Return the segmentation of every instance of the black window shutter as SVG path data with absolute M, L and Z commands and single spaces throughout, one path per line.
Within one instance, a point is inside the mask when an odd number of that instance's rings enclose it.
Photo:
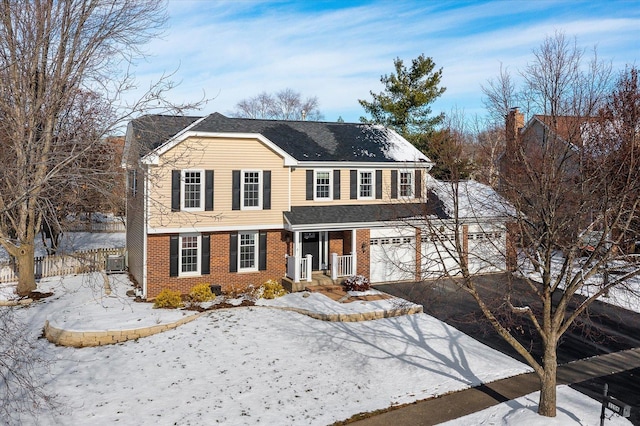
M 259 232 L 259 260 L 258 264 L 259 268 L 258 269 L 262 271 L 267 269 L 267 232 Z
M 205 211 L 214 211 L 214 170 L 205 170 Z
M 232 210 L 240 210 L 240 192 L 241 188 L 240 175 L 241 174 L 240 170 L 233 170 L 232 173 Z
M 391 173 L 391 198 L 393 199 L 397 199 L 398 197 L 398 171 L 396 170 L 392 170 Z
M 313 200 L 314 198 L 314 171 L 312 170 L 306 170 L 306 200 Z
M 375 183 L 376 187 L 375 191 L 376 195 L 375 194 L 376 199 L 382 199 L 382 170 L 376 170 L 375 173 Z
M 415 170 L 415 197 L 417 198 L 421 198 L 422 196 L 422 185 L 421 170 Z
M 263 209 L 267 210 L 271 209 L 271 171 L 265 170 L 263 173 Z
M 335 200 L 339 200 L 340 198 L 340 170 L 334 170 L 333 173 L 333 199 Z
M 180 211 L 181 199 L 180 201 L 181 193 L 180 195 L 181 177 L 181 170 L 172 170 L 171 198 L 171 211 Z
M 358 183 L 358 171 L 356 170 L 350 170 L 350 199 L 357 199 L 358 187 L 357 189 Z
M 229 257 L 229 272 L 237 272 L 238 268 L 238 235 L 239 234 L 235 233 L 230 234 Z
M 201 237 L 201 242 L 202 246 L 201 251 L 201 275 L 210 275 L 210 234 L 203 234 Z
M 171 235 L 170 238 L 170 277 L 174 277 L 178 276 L 178 268 L 179 246 L 179 239 L 178 235 Z

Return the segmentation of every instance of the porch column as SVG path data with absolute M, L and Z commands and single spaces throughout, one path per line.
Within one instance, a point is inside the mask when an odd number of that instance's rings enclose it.
M 294 283 L 300 283 L 300 261 L 301 257 L 300 236 L 300 231 L 294 231 L 293 234 L 294 235 L 293 242 L 293 253 L 295 261 L 294 264 Z
M 353 276 L 358 274 L 357 261 L 357 250 L 358 250 L 356 238 L 356 229 L 352 229 L 351 243 L 352 265 L 352 272 Z

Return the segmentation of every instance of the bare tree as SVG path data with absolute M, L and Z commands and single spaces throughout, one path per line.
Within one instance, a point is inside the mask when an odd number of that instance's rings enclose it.
M 475 139 L 472 145 L 475 168 L 473 175 L 475 179 L 494 188 L 498 188 L 499 178 L 499 160 L 505 149 L 505 141 L 503 125 L 499 126 L 494 124 L 486 128 L 475 132 Z
M 638 117 L 628 105 L 639 89 L 623 77 L 612 96 L 607 96 L 610 68 L 595 58 L 586 67 L 582 60 L 583 52 L 558 32 L 534 51 L 534 59 L 522 73 L 524 89 L 512 98 L 508 74 L 502 74 L 502 83 L 492 85 L 493 100 L 522 98 L 532 110 L 538 113 L 539 131 L 521 132 L 525 120 L 514 118 L 518 111 L 511 110 L 507 121 L 507 139 L 514 138 L 507 146 L 501 180 L 501 190 L 513 208 L 509 226 L 511 238 L 505 248 L 505 257 L 510 247 L 512 256 L 508 263 L 512 271 L 524 278 L 537 303 L 523 306 L 513 288 L 506 289 L 501 305 L 512 316 L 525 318 L 536 331 L 543 348 L 542 361 L 537 360 L 498 313 L 486 296 L 475 284 L 467 261 L 474 253 L 464 244 L 458 210 L 465 193 L 458 182 L 450 181 L 454 239 L 449 248 L 458 260 L 459 283 L 475 300 L 497 333 L 531 365 L 542 383 L 538 413 L 547 417 L 556 415 L 556 349 L 561 337 L 590 304 L 616 286 L 623 286 L 629 278 L 640 273 L 640 266 L 624 261 L 623 242 L 637 238 L 638 230 L 631 221 L 638 216 L 640 202 L 636 172 L 639 167 L 636 142 L 629 142 L 629 135 L 637 135 L 640 124 Z M 621 274 L 605 280 L 602 272 L 615 261 L 626 267 Z M 593 246 L 591 251 L 584 252 L 586 239 Z M 595 115 L 601 107 L 604 112 L 597 121 Z M 505 104 L 491 101 L 501 109 Z M 437 224 L 431 224 L 430 229 L 437 230 Z
M 42 355 L 36 344 L 28 333 L 24 333 L 25 326 L 17 317 L 13 308 L 4 307 L 0 309 L 0 415 L 7 424 L 20 424 L 24 416 L 35 417 L 39 408 L 55 408 L 55 395 L 50 394 L 44 390 L 43 384 L 45 380 L 43 373 L 48 365 L 48 361 Z
M 166 75 L 152 86 L 142 100 L 131 105 L 123 102 L 123 93 L 135 87 L 132 77 L 124 65 L 142 56 L 141 46 L 157 34 L 162 28 L 166 19 L 164 2 L 160 0 L 69 0 L 53 2 L 41 0 L 29 2 L 7 0 L 0 3 L 0 134 L 2 171 L 0 175 L 0 243 L 17 262 L 19 279 L 17 293 L 24 296 L 36 288 L 34 276 L 34 241 L 41 227 L 44 213 L 57 204 L 53 200 L 72 185 L 98 186 L 104 176 L 88 161 L 105 138 L 115 134 L 127 119 L 150 108 L 182 110 L 165 101 L 164 94 L 174 86 Z
M 241 100 L 236 105 L 236 110 L 231 113 L 232 116 L 242 118 L 266 119 L 287 120 L 302 120 L 319 121 L 323 119 L 323 116 L 319 109 L 318 97 L 310 97 L 303 99 L 300 93 L 288 87 L 273 94 L 263 92 L 254 97 Z

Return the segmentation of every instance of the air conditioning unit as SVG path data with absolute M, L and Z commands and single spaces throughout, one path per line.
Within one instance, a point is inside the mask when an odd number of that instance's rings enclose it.
M 126 272 L 125 259 L 125 255 L 108 255 L 106 263 L 106 274 L 115 273 L 121 273 Z

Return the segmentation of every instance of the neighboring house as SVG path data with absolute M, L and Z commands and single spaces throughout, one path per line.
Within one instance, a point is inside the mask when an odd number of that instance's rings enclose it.
M 262 120 L 231 118 L 215 113 L 205 117 L 145 116 L 132 121 L 127 129 L 124 164 L 128 169 L 127 224 L 128 268 L 146 298 L 154 298 L 164 287 L 187 293 L 196 283 L 220 284 L 223 291 L 241 290 L 251 285 L 257 286 L 269 279 L 282 279 L 291 290 L 302 290 L 314 272 L 321 271 L 335 279 L 360 273 L 374 282 L 420 279 L 429 267 L 442 271 L 442 264 L 422 262 L 431 240 L 421 241 L 421 227 L 409 225 L 425 217 L 447 220 L 446 209 L 434 192 L 426 187 L 431 161 L 397 133 L 383 127 L 368 124 Z
M 521 155 L 525 155 L 530 166 L 542 165 L 551 158 L 566 171 L 568 176 L 579 176 L 581 168 L 580 162 L 581 158 L 580 152 L 583 147 L 589 147 L 589 137 L 597 134 L 603 127 L 602 123 L 598 123 L 597 118 L 566 116 L 534 115 L 525 125 L 524 114 L 516 107 L 510 110 L 506 117 L 505 124 L 505 152 L 500 159 L 500 181 L 501 189 L 508 193 L 509 189 L 505 182 L 512 184 L 516 191 L 527 186 L 526 182 L 518 182 L 519 176 L 526 176 L 523 163 L 517 157 Z M 580 224 L 576 219 L 573 235 L 566 236 L 573 239 L 576 235 L 583 235 L 586 251 L 593 250 L 594 237 L 603 233 L 592 230 L 594 223 L 589 221 Z M 571 202 L 580 198 L 577 196 L 573 197 L 566 193 L 566 202 L 564 207 L 570 212 L 579 207 Z M 621 248 L 629 253 L 640 251 L 640 244 L 632 242 L 626 247 Z M 611 124 L 607 123 L 604 128 Z

